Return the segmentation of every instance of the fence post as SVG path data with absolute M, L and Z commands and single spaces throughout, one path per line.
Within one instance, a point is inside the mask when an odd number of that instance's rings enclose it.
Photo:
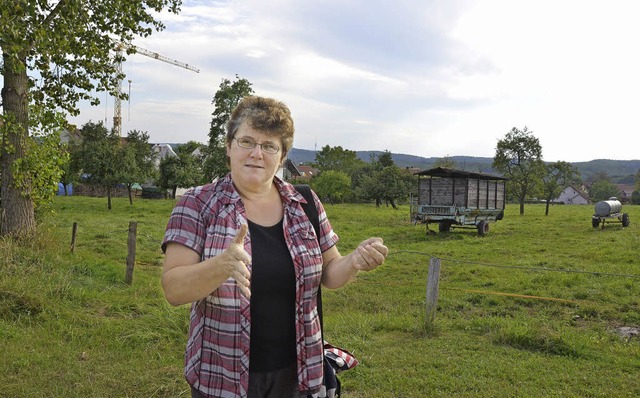
M 70 252 L 73 253 L 74 253 L 76 240 L 78 223 L 74 221 L 72 229 L 72 234 Z
M 426 319 L 427 323 L 432 323 L 435 319 L 439 287 L 440 267 L 440 259 L 431 256 L 429 263 L 426 293 Z
M 132 282 L 133 271 L 135 262 L 136 252 L 136 242 L 137 222 L 132 221 L 129 223 L 128 238 L 128 253 L 126 263 L 126 267 L 125 284 L 131 284 Z

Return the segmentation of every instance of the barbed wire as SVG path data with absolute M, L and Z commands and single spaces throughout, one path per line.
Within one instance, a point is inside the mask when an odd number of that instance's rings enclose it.
M 632 274 L 626 274 L 602 272 L 596 271 L 574 270 L 569 269 L 547 268 L 548 267 L 543 268 L 523 266 L 506 265 L 486 263 L 464 260 L 460 260 L 438 256 L 436 256 L 426 252 L 407 250 L 397 250 L 399 251 L 390 252 L 387 256 L 405 253 L 410 254 L 417 254 L 441 259 L 448 262 L 491 267 L 500 268 L 505 268 L 535 271 L 563 272 L 568 273 L 572 273 L 587 274 L 597 276 L 607 276 L 640 279 L 640 275 Z

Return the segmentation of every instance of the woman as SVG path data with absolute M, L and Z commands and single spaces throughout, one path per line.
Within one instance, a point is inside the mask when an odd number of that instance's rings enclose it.
M 234 110 L 227 125 L 226 150 L 231 170 L 228 175 L 209 184 L 192 189 L 180 198 L 170 217 L 162 247 L 165 254 L 162 285 L 167 301 L 173 305 L 192 303 L 189 334 L 185 362 L 185 376 L 192 389 L 192 397 L 296 397 L 318 391 L 322 382 L 322 346 L 319 320 L 316 309 L 316 294 L 320 283 L 330 289 L 346 285 L 360 270 L 368 271 L 382 264 L 388 252 L 381 238 L 370 238 L 364 241 L 350 254 L 342 256 L 336 247 L 338 237 L 333 231 L 319 198 L 313 194 L 319 217 L 319 238 L 301 206 L 304 199 L 293 186 L 274 176 L 293 144 L 294 125 L 289 109 L 282 103 L 270 98 L 246 97 Z

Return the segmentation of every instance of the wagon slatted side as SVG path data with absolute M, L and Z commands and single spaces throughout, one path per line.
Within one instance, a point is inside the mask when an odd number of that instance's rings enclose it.
M 442 231 L 447 231 L 453 225 L 475 225 L 485 233 L 487 229 L 487 222 L 494 221 L 502 218 L 506 202 L 505 183 L 506 178 L 487 174 L 442 168 L 436 168 L 416 173 L 419 177 L 418 182 L 418 195 L 412 206 L 411 215 L 413 220 L 419 220 L 426 223 L 439 223 Z

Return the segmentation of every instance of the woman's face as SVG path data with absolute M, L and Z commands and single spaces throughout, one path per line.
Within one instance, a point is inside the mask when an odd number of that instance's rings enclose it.
M 238 129 L 233 139 L 227 148 L 227 155 L 230 160 L 230 167 L 234 183 L 238 184 L 242 187 L 252 189 L 258 189 L 262 186 L 269 187 L 281 163 L 283 151 L 281 139 L 277 137 L 272 137 L 251 128 L 244 122 Z M 279 148 L 278 152 L 274 154 L 265 152 L 260 145 L 255 145 L 255 147 L 250 149 L 241 147 L 238 140 L 246 146 L 249 143 L 253 143 L 274 146 Z

